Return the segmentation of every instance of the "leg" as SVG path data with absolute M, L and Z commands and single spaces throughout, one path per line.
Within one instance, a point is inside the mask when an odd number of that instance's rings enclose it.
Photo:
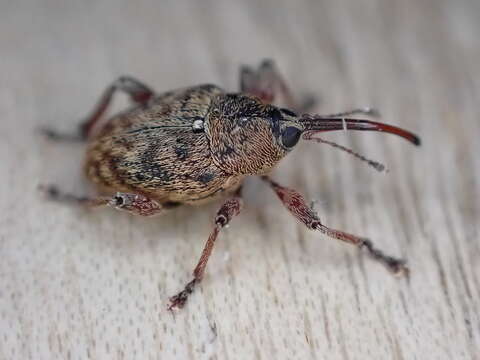
M 47 128 L 42 129 L 42 132 L 51 139 L 56 140 L 85 140 L 90 136 L 94 127 L 102 117 L 111 101 L 114 93 L 118 90 L 122 91 L 129 95 L 132 101 L 137 104 L 144 105 L 151 99 L 154 93 L 151 89 L 139 81 L 129 77 L 123 77 L 119 78 L 105 90 L 97 105 L 91 113 L 85 120 L 81 122 L 79 129 L 77 134 L 61 134 L 54 130 Z
M 193 291 L 196 285 L 202 280 L 205 270 L 205 268 L 220 230 L 228 224 L 234 216 L 238 215 L 243 204 L 241 197 L 241 189 L 237 191 L 234 197 L 227 200 L 218 211 L 215 220 L 215 226 L 208 239 L 205 245 L 198 263 L 193 272 L 193 278 L 185 287 L 181 292 L 170 298 L 170 303 L 167 309 L 171 310 L 175 308 L 175 307 L 182 308 L 186 302 L 189 296 Z
M 388 268 L 393 274 L 398 275 L 404 274 L 408 276 L 409 270 L 404 260 L 394 258 L 386 255 L 381 251 L 374 247 L 370 240 L 340 231 L 329 228 L 322 224 L 316 212 L 312 208 L 307 205 L 305 199 L 296 191 L 280 185 L 266 176 L 261 178 L 270 185 L 287 209 L 299 220 L 312 230 L 318 230 L 331 237 L 357 246 L 361 248 L 366 248 L 370 255 L 376 260 L 380 262 Z
M 321 115 L 317 117 L 322 118 L 333 118 L 344 117 L 359 114 L 366 115 L 374 117 L 380 117 L 380 114 L 378 110 L 374 108 L 366 107 L 362 107 L 364 108 L 356 108 L 348 111 L 337 113 L 325 115 Z
M 41 186 L 40 190 L 45 193 L 47 197 L 51 200 L 57 201 L 73 205 L 78 205 L 90 208 L 105 206 L 109 206 L 119 210 L 125 211 L 134 214 L 144 216 L 150 216 L 157 215 L 168 209 L 156 201 L 139 194 L 117 192 L 113 197 L 99 197 L 93 198 L 83 197 L 61 192 L 54 186 L 49 186 Z
M 315 99 L 312 97 L 307 97 L 300 105 L 296 102 L 286 83 L 276 68 L 275 63 L 271 60 L 263 60 L 257 71 L 247 66 L 242 66 L 240 73 L 240 91 L 259 97 L 264 103 L 273 103 L 277 95 L 280 95 L 285 102 L 287 107 L 295 111 L 302 112 L 307 112 L 308 109 L 312 108 L 315 103 Z

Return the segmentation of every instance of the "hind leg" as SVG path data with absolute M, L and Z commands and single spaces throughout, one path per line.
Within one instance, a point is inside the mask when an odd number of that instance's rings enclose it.
M 144 105 L 151 99 L 154 93 L 150 88 L 141 82 L 133 78 L 125 76 L 122 76 L 110 85 L 104 92 L 98 103 L 93 110 L 80 124 L 76 133 L 71 134 L 61 133 L 53 129 L 47 127 L 41 129 L 41 132 L 51 140 L 68 141 L 82 141 L 87 139 L 92 133 L 92 131 L 104 114 L 110 104 L 115 92 L 120 91 L 126 93 L 135 104 Z

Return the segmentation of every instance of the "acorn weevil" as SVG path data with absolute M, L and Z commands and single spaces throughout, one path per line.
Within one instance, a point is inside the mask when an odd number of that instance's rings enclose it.
M 130 77 L 121 77 L 108 87 L 91 114 L 81 124 L 76 135 L 62 134 L 50 129 L 43 130 L 48 137 L 59 140 L 76 138 L 88 142 L 84 168 L 87 178 L 96 185 L 101 196 L 89 198 L 62 193 L 53 185 L 41 187 L 50 198 L 91 207 L 108 206 L 142 216 L 156 215 L 180 205 L 197 205 L 222 197 L 227 198 L 216 214 L 213 228 L 193 273 L 193 279 L 176 295 L 170 298 L 169 309 L 183 307 L 188 297 L 201 280 L 218 234 L 242 209 L 241 189 L 243 180 L 250 175 L 259 175 L 273 190 L 287 209 L 309 229 L 319 231 L 331 237 L 363 248 L 395 274 L 408 274 L 408 269 L 403 260 L 388 256 L 373 246 L 371 241 L 324 225 L 315 211 L 298 192 L 282 185 L 271 179 L 269 174 L 279 161 L 292 151 L 301 138 L 329 144 L 347 151 L 381 171 L 383 166 L 339 145 L 319 138 L 316 134 L 337 130 L 358 130 L 387 132 L 401 136 L 417 146 L 421 141 L 416 135 L 397 127 L 369 120 L 350 118 L 354 114 L 374 115 L 374 110 L 366 108 L 328 115 L 312 115 L 304 113 L 311 102 L 298 106 L 272 61 L 264 60 L 258 68 L 242 67 L 240 74 L 240 93 L 228 93 L 214 85 L 203 85 L 157 94 L 147 86 Z M 103 116 L 113 96 L 118 90 L 127 93 L 134 104 L 131 108 L 104 121 Z M 282 98 L 287 108 L 277 107 L 278 97 Z

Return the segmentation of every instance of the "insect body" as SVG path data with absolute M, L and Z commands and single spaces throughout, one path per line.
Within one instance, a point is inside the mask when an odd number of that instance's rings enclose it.
M 329 143 L 315 136 L 321 132 L 336 130 L 358 130 L 381 131 L 397 134 L 418 145 L 420 139 L 411 133 L 396 127 L 376 122 L 349 118 L 353 114 L 373 115 L 371 109 L 358 109 L 348 112 L 323 116 L 296 113 L 305 108 L 296 104 L 272 62 L 265 60 L 257 71 L 247 67 L 241 70 L 241 93 L 228 93 L 214 85 L 203 85 L 169 92 L 157 95 L 145 85 L 131 78 L 122 77 L 108 88 L 94 111 L 82 124 L 78 137 L 87 141 L 85 168 L 86 175 L 96 185 L 102 196 L 91 198 L 82 198 L 60 193 L 53 186 L 45 188 L 51 197 L 90 206 L 107 206 L 145 216 L 156 215 L 182 204 L 194 205 L 222 197 L 228 198 L 217 212 L 214 228 L 208 239 L 191 280 L 181 292 L 171 298 L 170 309 L 183 306 L 190 294 L 203 277 L 206 265 L 219 232 L 242 209 L 241 186 L 246 175 L 259 175 L 274 191 L 288 210 L 309 229 L 318 230 L 329 236 L 367 249 L 369 253 L 396 274 L 409 273 L 403 261 L 383 254 L 369 240 L 326 227 L 300 194 L 273 181 L 268 175 L 278 162 L 292 150 L 301 138 Z M 121 90 L 127 93 L 135 103 L 133 107 L 105 121 L 102 116 L 116 90 Z M 290 109 L 286 109 L 271 105 L 277 94 L 282 96 Z M 45 134 L 57 139 L 66 137 L 47 129 Z M 378 169 L 380 165 L 353 153 Z
M 92 138 L 88 145 L 85 168 L 87 176 L 105 192 L 127 192 L 144 195 L 160 203 L 183 204 L 191 204 L 209 200 L 240 182 L 234 174 L 225 172 L 216 163 L 211 151 L 204 125 L 213 98 L 222 93 L 220 89 L 212 85 L 204 85 L 153 98 L 148 102 L 148 106 L 139 106 L 114 118 Z

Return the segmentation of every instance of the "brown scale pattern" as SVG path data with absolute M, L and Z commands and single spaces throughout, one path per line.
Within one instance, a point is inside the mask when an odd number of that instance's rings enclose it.
M 207 85 L 193 88 L 179 90 L 158 96 L 146 107 L 138 106 L 117 115 L 107 121 L 89 143 L 85 165 L 86 176 L 104 193 L 125 192 L 132 192 L 148 196 L 160 202 L 201 203 L 236 190 L 244 178 L 243 173 L 231 169 L 219 167 L 212 155 L 210 141 L 204 132 L 196 133 L 192 130 L 192 122 L 197 119 L 206 120 L 213 97 L 224 92 L 214 86 Z

